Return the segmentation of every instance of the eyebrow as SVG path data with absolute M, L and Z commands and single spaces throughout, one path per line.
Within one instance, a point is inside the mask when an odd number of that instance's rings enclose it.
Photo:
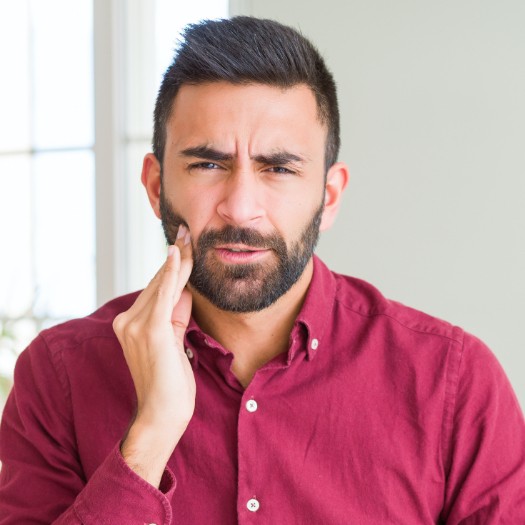
M 225 153 L 205 145 L 200 146 L 192 147 L 182 150 L 178 155 L 185 157 L 194 157 L 201 158 L 213 161 L 227 161 L 233 159 L 233 155 L 229 153 Z
M 303 163 L 305 160 L 304 158 L 298 155 L 282 150 L 266 154 L 261 154 L 255 155 L 252 159 L 259 163 L 263 164 L 272 165 L 284 165 L 295 162 Z
M 212 161 L 229 161 L 233 159 L 234 155 L 230 153 L 223 152 L 206 145 L 202 145 L 194 147 L 186 148 L 179 153 L 180 156 L 187 157 L 194 157 L 201 158 Z M 306 159 L 303 157 L 293 153 L 282 150 L 277 150 L 268 154 L 258 154 L 252 157 L 252 160 L 262 164 L 273 165 L 283 165 L 295 162 L 303 163 Z

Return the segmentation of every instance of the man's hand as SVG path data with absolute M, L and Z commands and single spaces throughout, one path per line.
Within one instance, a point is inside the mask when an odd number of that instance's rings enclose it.
M 123 349 L 125 358 L 133 379 L 138 402 L 136 416 L 121 447 L 123 458 L 134 471 L 153 485 L 158 487 L 166 464 L 180 438 L 186 429 L 194 412 L 196 387 L 193 372 L 184 350 L 184 336 L 191 312 L 191 294 L 185 287 L 191 273 L 192 265 L 190 236 L 186 226 L 180 225 L 175 245 L 169 247 L 167 260 L 130 309 L 118 315 L 114 320 L 113 327 Z

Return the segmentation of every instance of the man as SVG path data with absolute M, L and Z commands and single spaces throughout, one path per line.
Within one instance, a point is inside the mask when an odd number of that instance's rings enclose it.
M 191 26 L 160 88 L 155 111 L 154 152 L 144 158 L 142 180 L 155 213 L 161 218 L 169 246 L 167 261 L 143 292 L 115 299 L 87 318 L 44 331 L 21 356 L 17 365 L 14 389 L 5 410 L 1 436 L 0 523 L 172 524 L 247 523 L 474 524 L 525 523 L 525 426 L 518 402 L 500 366 L 482 343 L 460 329 L 388 300 L 366 282 L 330 272 L 313 254 L 319 233 L 332 225 L 349 175 L 346 166 L 338 161 L 339 121 L 334 81 L 316 50 L 297 32 L 274 22 L 241 17 Z

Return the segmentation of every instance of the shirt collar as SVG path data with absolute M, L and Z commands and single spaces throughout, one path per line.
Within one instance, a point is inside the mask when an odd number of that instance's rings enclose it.
M 303 327 L 306 333 L 306 351 L 309 360 L 313 359 L 317 353 L 323 346 L 324 336 L 331 323 L 336 291 L 336 282 L 332 273 L 328 268 L 318 257 L 313 255 L 313 274 L 304 302 L 295 322 L 293 330 L 299 330 Z M 192 316 L 185 335 L 187 343 L 203 347 L 208 345 L 207 336 L 200 328 Z M 296 348 L 292 348 L 287 360 L 291 360 L 296 352 Z M 193 366 L 198 366 L 198 359 L 196 354 L 192 359 Z
M 309 360 L 313 359 L 319 350 L 323 349 L 323 342 L 325 334 L 330 328 L 335 298 L 336 286 L 336 282 L 332 273 L 328 268 L 318 257 L 314 255 L 313 260 L 314 265 L 312 278 L 302 307 L 296 320 L 296 326 L 301 325 L 306 329 L 307 336 L 306 345 L 306 350 Z

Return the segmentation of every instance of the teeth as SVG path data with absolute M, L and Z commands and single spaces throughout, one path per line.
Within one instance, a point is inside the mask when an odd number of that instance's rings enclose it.
M 250 250 L 248 250 L 234 249 L 230 249 L 230 251 L 235 252 L 245 252 Z

